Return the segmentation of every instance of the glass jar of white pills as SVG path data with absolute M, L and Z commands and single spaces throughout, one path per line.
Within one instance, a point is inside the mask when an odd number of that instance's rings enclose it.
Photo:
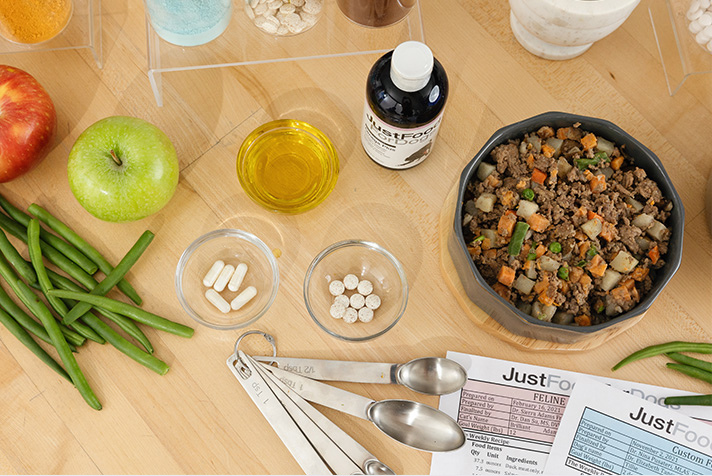
M 244 0 L 245 6 L 245 13 L 258 29 L 266 33 L 276 36 L 290 36 L 299 34 L 307 31 L 316 25 L 323 12 L 324 0 Z

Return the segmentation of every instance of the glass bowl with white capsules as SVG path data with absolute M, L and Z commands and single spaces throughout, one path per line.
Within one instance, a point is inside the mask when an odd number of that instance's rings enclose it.
M 204 234 L 191 243 L 182 254 L 177 265 L 175 279 L 176 292 L 180 303 L 188 315 L 201 324 L 214 329 L 228 330 L 241 328 L 251 325 L 267 312 L 276 296 L 279 285 L 279 270 L 273 251 L 258 237 L 248 232 L 235 229 L 220 229 Z

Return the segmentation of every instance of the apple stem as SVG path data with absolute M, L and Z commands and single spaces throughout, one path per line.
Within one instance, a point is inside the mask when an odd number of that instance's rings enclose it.
M 122 166 L 122 162 L 116 154 L 114 150 L 112 150 L 114 149 L 110 150 L 110 154 L 113 159 L 118 166 Z

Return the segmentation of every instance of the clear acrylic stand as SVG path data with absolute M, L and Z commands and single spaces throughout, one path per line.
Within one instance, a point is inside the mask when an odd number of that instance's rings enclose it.
M 38 45 L 23 45 L 11 42 L 0 36 L 0 54 L 33 52 L 38 51 L 49 51 L 90 48 L 99 69 L 103 67 L 101 23 L 101 0 L 73 0 L 73 13 L 69 23 L 64 30 L 54 38 Z M 1 1 L 17 1 L 15 0 L 0 0 Z
M 259 30 L 245 14 L 242 0 L 235 0 L 235 6 L 230 24 L 220 37 L 204 45 L 193 47 L 176 46 L 161 39 L 153 29 L 147 15 L 146 20 L 148 48 L 148 75 L 158 107 L 163 105 L 163 73 L 202 69 L 248 65 L 385 52 L 390 50 L 403 41 L 412 40 L 425 41 L 419 1 L 405 18 L 397 24 L 382 28 L 368 28 L 354 23 L 341 13 L 335 1 L 325 0 L 324 12 L 316 25 L 305 33 L 289 37 L 274 37 Z
M 688 29 L 688 20 L 685 16 L 692 0 L 651 0 L 649 7 L 649 12 L 670 96 L 677 93 L 687 79 L 694 75 L 712 73 L 712 54 L 696 42 L 694 36 Z

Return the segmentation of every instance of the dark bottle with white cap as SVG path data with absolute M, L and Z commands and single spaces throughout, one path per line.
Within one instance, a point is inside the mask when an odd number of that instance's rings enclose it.
M 374 64 L 368 76 L 361 139 L 365 151 L 374 162 L 391 169 L 407 169 L 419 164 L 430 154 L 440 125 L 448 93 L 448 79 L 443 67 L 434 57 L 429 47 L 418 41 L 407 41 L 383 56 Z

